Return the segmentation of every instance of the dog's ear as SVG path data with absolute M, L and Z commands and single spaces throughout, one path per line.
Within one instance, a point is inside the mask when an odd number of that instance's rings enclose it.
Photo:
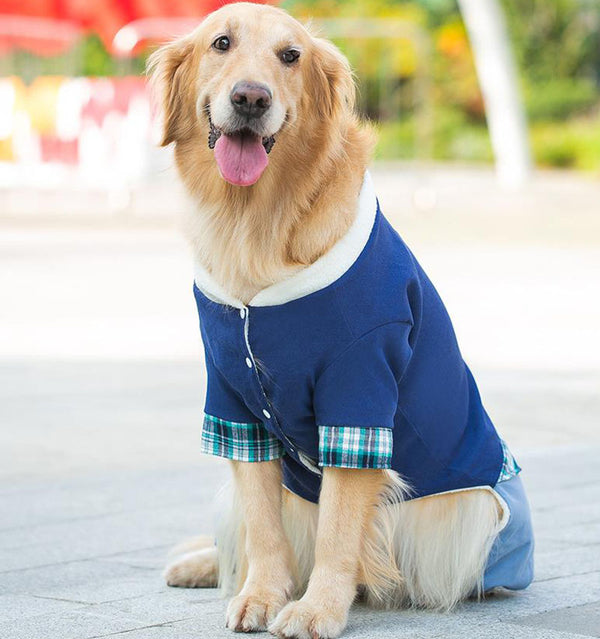
M 148 58 L 147 69 L 153 91 L 162 105 L 163 119 L 163 129 L 160 145 L 165 146 L 189 135 L 195 124 L 196 119 L 195 108 L 194 49 L 194 43 L 188 36 L 174 41 L 161 47 Z
M 314 49 L 310 67 L 311 81 L 314 102 L 318 113 L 322 119 L 329 119 L 333 118 L 342 111 L 353 111 L 355 103 L 356 89 L 352 72 L 348 61 L 335 45 L 324 39 L 313 37 Z

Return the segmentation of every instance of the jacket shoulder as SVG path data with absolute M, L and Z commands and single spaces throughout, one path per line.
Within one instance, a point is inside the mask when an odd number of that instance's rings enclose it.
M 417 266 L 413 256 L 398 234 L 379 211 L 371 236 L 363 252 L 353 266 L 347 277 L 335 290 L 336 300 L 355 338 L 383 325 L 393 323 L 414 323 L 420 304 L 420 286 Z

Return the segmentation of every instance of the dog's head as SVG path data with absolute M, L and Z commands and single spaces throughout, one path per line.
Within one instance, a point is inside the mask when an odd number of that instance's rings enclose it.
M 283 159 L 291 156 L 279 153 L 278 148 L 300 144 L 308 149 L 307 141 L 330 127 L 332 121 L 353 110 L 354 84 L 347 61 L 331 43 L 313 36 L 297 21 L 283 11 L 273 7 L 248 3 L 235 3 L 224 7 L 209 15 L 194 32 L 159 49 L 150 58 L 149 71 L 158 85 L 162 99 L 164 122 L 162 145 L 195 145 L 205 150 L 196 158 L 215 163 L 222 178 L 233 185 L 248 186 L 258 181 L 268 165 L 270 152 Z

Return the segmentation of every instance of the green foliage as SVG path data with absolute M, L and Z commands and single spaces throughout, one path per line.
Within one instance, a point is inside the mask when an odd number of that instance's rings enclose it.
M 554 78 L 543 83 L 527 86 L 524 93 L 527 110 L 530 121 L 557 120 L 555 121 L 565 120 L 574 115 L 580 114 L 590 110 L 598 103 L 598 90 L 594 83 L 586 79 Z
M 120 60 L 113 57 L 106 49 L 102 41 L 98 36 L 91 34 L 79 42 L 76 46 L 62 54 L 48 57 L 40 57 L 22 49 L 13 51 L 2 59 L 0 66 L 0 74 L 7 74 L 20 76 L 25 82 L 30 83 L 35 77 L 43 75 L 89 76 L 96 77 L 112 76 L 137 75 L 143 72 L 145 57 L 141 55 L 130 59 Z
M 326 13 L 330 16 L 345 15 L 349 12 L 360 16 L 359 10 L 363 11 L 363 15 L 380 15 L 381 1 L 367 2 L 363 0 L 347 0 L 343 1 L 337 0 L 282 0 L 281 6 L 295 15 L 310 12 L 316 16 Z M 457 15 L 457 9 L 456 0 L 414 0 L 410 2 L 403 0 L 385 0 L 384 4 L 389 7 L 396 8 L 401 8 L 411 5 L 419 10 L 421 15 L 425 17 L 427 24 L 431 27 L 436 27 L 444 23 L 446 19 Z
M 399 119 L 380 123 L 376 126 L 378 135 L 375 155 L 376 159 L 384 160 L 393 159 L 403 159 L 407 160 L 415 157 L 415 147 L 416 141 L 414 116 L 409 118 Z
M 415 75 L 419 61 L 419 53 L 416 36 L 421 32 L 426 36 L 427 18 L 426 12 L 415 2 L 399 2 L 395 0 L 347 0 L 343 3 L 330 0 L 285 0 L 281 6 L 292 11 L 295 16 L 302 20 L 337 19 L 357 19 L 372 18 L 403 23 L 405 33 L 396 38 L 361 38 L 351 37 L 335 40 L 337 45 L 344 51 L 354 68 L 358 70 L 360 76 L 369 80 L 383 73 L 390 73 L 397 78 Z
M 442 161 L 449 160 L 467 162 L 491 162 L 492 152 L 488 134 L 485 124 L 473 122 L 459 109 L 440 108 L 436 112 L 432 134 L 433 142 L 432 159 Z M 378 127 L 378 141 L 376 152 L 376 159 L 408 159 L 418 157 L 418 122 L 413 115 L 399 120 L 380 123 Z
M 520 67 L 525 76 L 533 83 L 558 78 L 588 77 L 598 81 L 600 77 L 600 2 L 595 0 L 502 0 Z
M 91 35 L 84 40 L 81 53 L 82 65 L 82 75 L 89 76 L 111 76 L 117 73 L 117 65 L 115 60 L 107 51 L 99 37 L 95 35 Z
M 564 124 L 559 125 L 546 123 L 534 125 L 531 130 L 531 141 L 536 162 L 541 166 L 578 169 L 588 171 L 600 171 L 600 115 L 576 119 Z
M 113 57 L 106 49 L 101 39 L 94 35 L 90 35 L 83 42 L 81 56 L 81 75 L 99 77 L 110 76 L 139 75 L 144 72 L 146 55 L 141 54 L 130 58 L 120 59 Z
M 600 105 L 600 1 L 593 0 L 502 0 L 506 13 L 516 55 L 523 79 L 525 100 L 530 124 L 532 148 L 537 164 L 544 166 L 598 171 L 600 167 L 600 119 L 592 115 Z
M 591 115 L 600 105 L 600 0 L 500 0 L 506 14 L 510 33 L 522 78 L 535 158 L 540 165 L 593 170 L 600 168 L 600 119 Z M 468 38 L 455 0 L 349 0 L 343 3 L 332 0 L 284 0 L 284 6 L 300 16 L 331 17 L 361 16 L 400 17 L 427 31 L 433 55 L 425 61 L 434 91 L 426 98 L 433 101 L 434 109 L 430 146 L 433 160 L 492 161 L 492 152 L 485 122 L 485 113 Z M 357 70 L 360 81 L 362 110 L 379 123 L 380 133 L 376 156 L 383 159 L 419 157 L 421 96 L 418 71 L 424 61 L 418 58 L 411 63 L 411 46 L 397 42 L 392 45 L 397 52 L 390 69 L 390 54 L 377 45 L 348 40 L 338 42 Z

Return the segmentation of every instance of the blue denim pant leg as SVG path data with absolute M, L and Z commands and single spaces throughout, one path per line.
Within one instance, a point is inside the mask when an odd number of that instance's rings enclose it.
M 513 590 L 525 589 L 533 581 L 534 565 L 533 553 L 534 549 L 534 540 L 529 505 L 522 482 L 518 475 L 511 479 L 497 484 L 494 489 L 506 502 L 510 511 L 509 521 L 496 539 L 489 556 L 483 582 L 484 592 L 497 587 L 502 587 Z

